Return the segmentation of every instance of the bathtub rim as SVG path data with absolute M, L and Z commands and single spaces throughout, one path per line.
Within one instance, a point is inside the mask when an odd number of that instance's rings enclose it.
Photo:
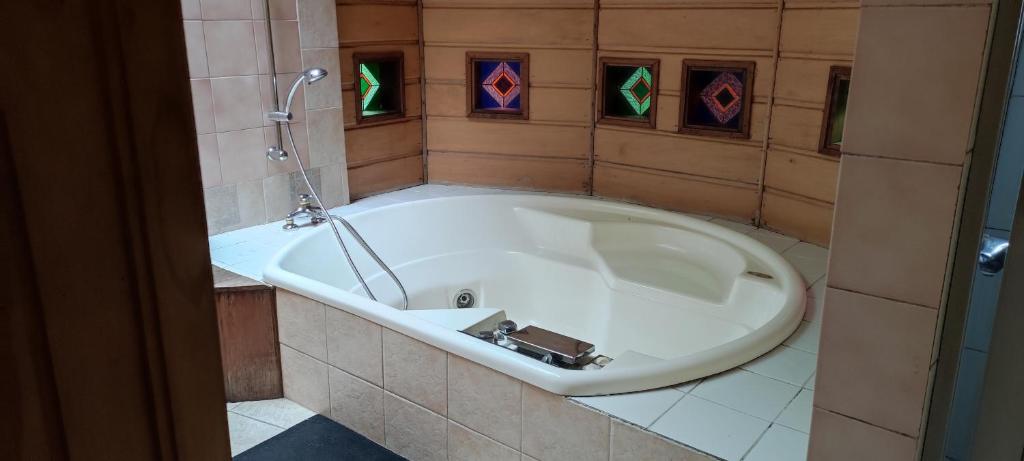
M 427 202 L 485 198 L 498 199 L 511 197 L 536 200 L 553 204 L 579 201 L 616 210 L 623 210 L 650 215 L 666 223 L 701 231 L 713 230 L 715 235 L 753 255 L 772 267 L 786 299 L 779 311 L 763 325 L 740 337 L 714 347 L 680 357 L 625 368 L 605 370 L 570 370 L 554 367 L 501 347 L 488 345 L 473 337 L 421 319 L 404 311 L 351 292 L 284 269 L 280 265 L 293 249 L 329 230 L 325 225 L 284 245 L 264 267 L 263 279 L 273 285 L 370 321 L 378 325 L 418 340 L 552 393 L 569 396 L 588 396 L 634 392 L 672 386 L 732 369 L 774 350 L 799 327 L 803 316 L 806 299 L 806 285 L 796 269 L 778 253 L 752 238 L 729 228 L 681 213 L 623 202 L 587 197 L 572 197 L 534 193 L 483 194 L 437 197 L 409 202 L 395 203 L 351 214 L 347 218 L 355 218 L 385 210 L 394 210 Z

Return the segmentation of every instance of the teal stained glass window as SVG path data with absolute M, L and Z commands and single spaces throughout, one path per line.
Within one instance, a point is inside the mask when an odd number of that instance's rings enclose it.
M 601 65 L 602 73 L 601 118 L 629 124 L 646 125 L 653 127 L 657 92 L 657 61 L 643 61 L 604 59 Z
M 379 120 L 403 115 L 404 109 L 403 105 L 402 58 L 401 53 L 386 53 L 388 54 L 354 55 L 356 76 L 357 120 L 362 121 L 366 119 Z

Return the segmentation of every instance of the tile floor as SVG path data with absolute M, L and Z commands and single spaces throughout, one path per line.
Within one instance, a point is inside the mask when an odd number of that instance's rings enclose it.
M 314 416 L 315 413 L 289 400 L 279 399 L 233 403 L 227 403 L 227 411 L 232 457 L 257 445 L 308 418 Z
M 797 331 L 775 350 L 740 367 L 718 375 L 668 388 L 621 395 L 573 398 L 578 402 L 666 437 L 730 461 L 797 461 L 805 459 L 809 433 L 828 250 L 781 234 L 718 218 L 706 219 L 750 236 L 782 254 L 804 278 L 808 286 L 805 319 Z M 290 240 L 311 230 L 282 231 L 280 221 L 209 237 L 213 264 L 252 278 L 262 279 L 262 268 L 273 254 Z M 281 399 L 276 401 L 250 402 L 228 406 L 233 455 L 257 444 L 305 418 L 295 420 L 300 414 L 293 403 Z M 501 190 L 456 186 L 424 185 L 372 197 L 330 211 L 342 216 L 390 204 L 429 198 L 477 193 L 507 193 Z

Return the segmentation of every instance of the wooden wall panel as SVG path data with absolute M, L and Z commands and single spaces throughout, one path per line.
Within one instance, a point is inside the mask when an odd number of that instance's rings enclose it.
M 833 211 L 833 205 L 826 202 L 821 202 L 784 192 L 771 189 L 766 189 L 763 199 L 763 226 L 800 239 L 823 246 L 827 246 L 830 240 Z
M 859 4 L 855 1 L 820 2 L 808 0 L 797 0 L 785 2 L 780 40 L 779 60 L 770 127 L 770 136 L 766 155 L 764 184 L 766 189 L 762 201 L 761 221 L 767 227 L 817 243 L 828 245 L 839 162 L 839 158 L 817 153 L 825 104 L 830 65 L 852 65 L 859 17 Z
M 412 155 L 421 154 L 421 147 L 422 123 L 418 118 L 404 123 L 396 123 L 377 126 L 370 129 L 353 129 L 346 133 L 347 159 L 350 169 L 386 159 L 398 157 L 407 157 Z
M 417 42 L 419 38 L 418 14 L 416 2 L 394 2 L 386 4 L 367 0 L 362 2 L 354 1 L 348 1 L 337 5 L 337 19 L 339 43 L 350 46 L 371 43 L 407 41 Z
M 549 125 L 521 122 L 508 122 L 498 123 L 465 119 L 430 117 L 428 121 L 428 144 L 431 150 L 477 153 L 573 158 L 586 159 L 589 148 L 588 127 Z
M 685 211 L 696 211 L 758 221 L 784 232 L 827 244 L 839 159 L 816 153 L 830 65 L 852 65 L 860 3 L 853 0 L 789 0 L 784 3 L 779 0 L 601 0 L 599 12 L 590 0 L 569 0 L 556 3 L 528 0 L 511 8 L 499 0 L 423 0 L 423 29 L 427 132 L 428 171 L 432 181 L 587 192 Z M 755 61 L 750 138 L 739 140 L 677 134 L 682 59 L 739 60 Z M 466 119 L 465 54 L 468 50 L 526 52 L 530 54 L 531 113 L 528 121 L 484 121 Z M 660 59 L 657 126 L 652 130 L 598 124 L 593 129 L 596 59 L 603 56 Z M 553 167 L 571 179 L 555 178 L 538 169 Z M 569 174 L 575 167 L 582 160 L 584 174 Z
M 765 181 L 766 187 L 782 190 L 792 190 L 803 196 L 829 203 L 834 203 L 837 184 L 835 179 L 838 174 L 839 162 L 820 156 L 810 156 L 794 152 L 774 149 L 769 151 L 766 166 Z
M 565 192 L 578 192 L 585 187 L 589 177 L 586 162 L 580 159 L 541 158 L 517 156 L 499 156 L 431 151 L 428 157 L 432 183 L 465 184 L 511 188 Z
M 610 9 L 610 5 L 603 4 L 600 18 L 599 45 L 602 50 L 619 49 L 631 50 L 635 47 L 704 50 L 759 50 L 771 52 L 776 41 L 777 17 L 775 2 L 751 7 L 742 7 L 736 1 L 721 1 L 722 6 L 732 6 L 728 8 L 714 7 L 680 3 L 673 7 L 668 5 L 654 10 L 644 3 L 622 4 Z
M 551 7 L 526 9 L 521 8 L 509 9 L 500 7 L 508 3 L 494 3 L 493 6 L 484 4 L 465 8 L 446 8 L 426 6 L 424 10 L 424 41 L 426 46 L 471 44 L 475 47 L 488 45 L 507 47 L 525 46 L 530 48 L 543 47 L 560 47 L 582 49 L 590 49 L 593 38 L 593 9 Z
M 616 127 L 603 127 L 596 132 L 595 139 L 596 159 L 600 161 L 737 181 L 756 185 L 760 176 L 760 166 L 761 150 L 759 145 L 737 142 L 717 142 L 713 140 L 695 139 L 682 141 L 676 136 L 654 134 L 637 129 Z
M 744 221 L 753 222 L 758 206 L 758 194 L 756 185 L 740 184 L 692 176 L 597 162 L 594 169 L 594 188 L 602 190 L 602 196 L 644 204 L 672 210 L 738 218 Z
M 350 195 L 353 199 L 423 183 L 422 131 L 420 32 L 418 5 L 416 0 L 338 0 L 336 7 L 341 64 L 342 105 L 345 126 Z M 372 122 L 356 123 L 355 111 L 358 106 L 356 96 L 353 54 L 359 52 L 382 52 L 402 50 L 404 57 L 405 117 L 377 123 Z
M 778 5 L 776 1 L 749 2 L 726 1 L 712 5 L 706 2 L 657 2 L 657 9 L 650 2 L 616 0 L 601 3 L 598 43 L 600 56 L 627 58 L 655 58 L 660 59 L 656 130 L 628 128 L 598 123 L 595 133 L 595 158 L 599 166 L 595 169 L 594 194 L 628 199 L 651 205 L 726 216 L 743 220 L 754 220 L 758 209 L 758 189 L 761 177 L 774 67 L 774 49 L 778 34 Z M 677 134 L 681 94 L 681 72 L 683 59 L 755 61 L 755 73 L 752 86 L 751 127 L 749 140 Z
M 386 160 L 373 163 L 349 168 L 350 194 L 353 200 L 388 191 L 404 188 L 423 183 L 423 163 L 421 153 L 411 156 Z
M 458 183 L 582 193 L 589 193 L 589 160 L 592 149 L 593 56 L 595 11 L 593 1 L 533 2 L 510 9 L 505 2 L 493 1 L 431 0 L 424 2 L 424 54 L 425 58 L 428 173 L 430 182 Z M 467 51 L 497 51 L 530 53 L 530 99 L 528 120 L 467 119 L 466 84 L 466 55 Z

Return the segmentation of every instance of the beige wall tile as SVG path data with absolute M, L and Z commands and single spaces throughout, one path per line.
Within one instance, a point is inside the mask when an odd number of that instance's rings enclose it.
M 330 415 L 331 406 L 330 401 L 328 370 L 327 364 L 314 359 L 285 345 L 281 345 L 282 377 L 285 398 L 293 401 L 315 412 L 325 415 Z
M 184 21 L 184 27 L 189 74 L 193 78 L 204 78 L 209 76 L 209 73 L 203 25 L 201 21 Z
M 219 159 L 217 139 L 216 134 L 203 134 L 198 136 L 197 140 L 201 171 L 202 183 L 204 188 L 219 186 L 221 183 L 221 173 Z
M 307 109 L 337 108 L 341 106 L 341 72 L 339 58 L 339 53 L 337 47 L 327 49 L 313 49 L 303 50 L 301 54 L 303 68 L 320 67 L 328 71 L 328 76 L 317 83 L 305 87 L 305 103 Z
M 954 222 L 961 171 L 960 167 L 845 155 L 842 161 L 829 264 L 829 285 L 850 290 L 932 307 L 938 307 L 944 282 L 949 243 Z
M 384 363 L 383 376 L 385 389 L 442 415 L 447 414 L 447 352 L 391 330 L 383 329 L 383 351 Z
M 211 83 L 209 79 L 199 79 L 195 80 L 190 80 L 194 115 L 197 134 L 207 134 L 216 132 L 214 113 L 214 106 Z
M 296 4 L 296 0 L 270 0 L 271 18 L 283 20 L 297 20 Z M 252 5 L 253 17 L 256 19 L 265 19 L 264 0 L 252 0 Z
M 611 461 L 631 461 L 635 460 L 656 461 L 713 461 L 715 458 L 698 452 L 678 444 L 669 441 L 649 432 L 644 431 L 633 426 L 616 420 L 611 420 Z
M 254 75 L 258 73 L 253 25 L 253 21 L 203 21 L 205 34 L 209 71 L 211 77 Z
M 348 184 L 347 169 L 345 163 L 342 163 L 324 166 L 320 168 L 321 172 L 321 181 L 323 190 L 321 198 L 327 208 L 332 208 L 350 203 Z
M 610 422 L 609 417 L 570 402 L 565 398 L 529 385 L 524 385 L 523 394 L 523 443 L 522 452 L 542 461 L 556 461 L 570 459 L 609 459 Z
M 201 19 L 201 9 L 199 0 L 181 0 L 182 13 L 183 19 L 188 20 L 196 20 Z
M 328 363 L 378 386 L 383 386 L 382 337 L 382 328 L 377 324 L 335 308 L 329 308 L 327 314 L 327 335 Z
M 385 444 L 383 389 L 366 382 L 343 371 L 329 367 L 331 418 L 351 429 L 381 445 Z
M 454 422 L 448 421 L 448 449 L 450 461 L 477 461 L 481 460 L 504 461 L 519 461 L 522 456 L 519 452 L 497 442 Z M 503 419 L 499 416 L 492 415 L 493 419 L 498 420 Z
M 447 422 L 445 418 L 389 392 L 385 392 L 384 399 L 386 447 L 411 461 L 444 461 L 448 459 L 447 452 Z
M 235 183 L 250 180 L 262 180 L 266 175 L 266 159 L 263 145 L 264 139 L 262 127 L 217 134 L 222 177 L 224 183 Z
M 275 68 L 278 73 L 297 73 L 302 71 L 298 34 L 298 23 L 294 21 L 273 20 L 272 24 L 274 40 Z M 266 28 L 264 22 L 255 22 L 254 27 L 257 50 L 257 58 L 259 74 L 270 74 L 269 57 L 266 38 Z
M 829 288 L 826 297 L 820 344 L 815 399 L 816 406 L 904 434 L 917 436 L 923 412 L 937 315 L 935 310 L 845 291 Z
M 449 354 L 448 383 L 448 414 L 449 418 L 517 450 L 521 447 L 522 433 L 522 385 L 520 381 L 455 355 Z
M 251 5 L 248 0 L 200 0 L 202 9 L 202 18 L 208 20 L 219 20 L 248 19 L 252 19 Z
M 208 231 L 211 235 L 223 232 L 227 229 L 238 225 L 241 221 L 238 201 L 237 186 L 233 184 L 204 188 L 204 202 Z
M 274 93 L 270 75 L 260 75 L 260 96 L 262 108 L 262 117 L 264 126 L 273 126 L 276 124 L 265 117 L 266 113 L 276 110 L 284 110 L 288 90 L 291 83 L 298 73 L 291 73 L 287 74 L 278 74 L 279 107 L 275 109 L 274 104 Z M 304 103 L 305 95 L 305 90 L 299 90 L 294 97 L 291 109 L 293 116 L 292 123 L 302 123 L 306 120 Z
M 967 151 L 990 13 L 989 6 L 958 7 L 907 7 L 863 8 L 846 122 L 844 151 L 889 157 L 961 164 Z
M 326 305 L 300 295 L 281 289 L 277 289 L 277 310 L 279 337 L 280 342 L 321 361 L 327 360 L 325 324 Z M 266 194 L 266 180 L 264 180 L 264 191 Z
M 298 0 L 297 6 L 300 29 L 300 38 L 301 48 L 336 48 L 338 44 L 338 35 L 336 18 L 337 10 L 334 0 Z
M 911 461 L 916 459 L 916 440 L 902 435 L 898 434 L 820 409 L 815 408 L 813 412 L 808 459 L 812 461 Z
M 214 115 L 217 132 L 231 131 L 262 126 L 263 117 L 261 111 L 259 83 L 258 77 L 254 76 L 218 78 L 211 79 L 211 83 L 214 102 Z
M 293 172 L 268 177 L 263 180 L 268 221 L 274 221 L 283 219 L 298 206 L 298 194 L 309 194 L 309 189 L 299 172 Z M 320 194 L 320 169 L 307 170 L 307 175 L 315 190 Z
M 309 135 L 310 160 L 311 166 L 316 167 L 345 162 L 345 138 L 341 113 L 340 109 L 307 110 L 307 127 Z
M 239 214 L 239 221 L 237 225 L 229 230 L 261 224 L 266 222 L 264 198 L 262 187 L 262 180 L 257 180 L 239 182 L 236 189 L 238 197 L 237 201 Z

